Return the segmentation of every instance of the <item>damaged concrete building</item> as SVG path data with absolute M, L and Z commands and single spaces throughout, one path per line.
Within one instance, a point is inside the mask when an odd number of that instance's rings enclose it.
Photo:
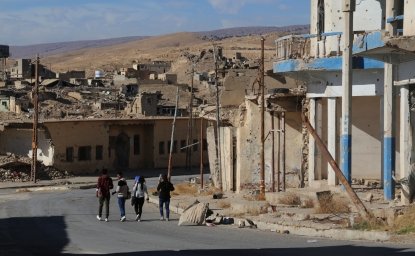
M 97 169 L 106 168 L 113 170 L 119 170 L 165 168 L 167 167 L 170 148 L 171 128 L 172 118 L 158 117 L 130 119 L 102 119 L 80 120 L 46 120 L 40 123 L 38 131 L 38 160 L 45 165 L 79 174 L 95 173 Z M 12 153 L 17 155 L 26 156 L 31 156 L 33 131 L 31 122 L 11 122 L 2 124 L 0 135 L 0 154 Z M 186 150 L 181 149 L 186 145 L 188 119 L 179 117 L 176 121 L 176 130 L 173 143 L 173 167 L 186 167 Z M 191 149 L 197 154 L 203 151 L 205 164 L 207 164 L 207 148 L 196 145 Z M 200 158 L 192 158 L 192 165 L 199 165 Z M 199 129 L 200 122 L 195 120 L 195 129 Z M 201 139 L 195 137 L 195 144 Z M 203 122 L 204 128 L 208 122 Z
M 414 123 L 412 87 L 414 83 L 415 51 L 413 40 L 415 33 L 413 22 L 415 18 L 415 5 L 414 1 L 394 0 L 374 0 L 346 1 L 349 5 L 343 5 L 343 1 L 329 0 L 311 0 L 311 34 L 282 37 L 276 41 L 276 49 L 277 59 L 274 64 L 274 73 L 302 81 L 307 88 L 308 114 L 310 122 L 327 146 L 332 156 L 340 165 L 345 176 L 350 183 L 363 179 L 381 180 L 385 200 L 395 200 L 395 182 L 408 176 L 413 163 L 415 150 L 413 141 Z M 312 187 L 320 187 L 325 185 L 336 186 L 338 182 L 332 169 L 322 157 L 321 152 L 316 146 L 314 139 L 310 135 L 308 147 L 308 185 Z M 342 85 L 342 67 L 343 55 L 348 48 L 345 42 L 345 30 L 348 26 L 343 19 L 346 12 L 351 12 L 353 16 L 352 31 L 352 76 L 351 115 L 345 118 L 342 112 L 346 100 Z M 349 119 L 351 123 L 350 139 L 345 137 L 343 126 Z M 351 154 L 344 150 L 347 140 L 351 142 Z M 406 193 L 402 193 L 402 200 L 407 201 Z

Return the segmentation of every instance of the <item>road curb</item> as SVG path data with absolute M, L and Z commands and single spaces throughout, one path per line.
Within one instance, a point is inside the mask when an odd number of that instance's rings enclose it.
M 389 241 L 391 236 L 388 232 L 384 231 L 368 231 L 345 229 L 321 229 L 308 227 L 304 227 L 299 225 L 295 226 L 287 225 L 283 225 L 270 222 L 265 222 L 257 221 L 253 220 L 259 230 L 284 234 L 288 234 L 312 237 L 328 238 L 332 239 L 341 240 L 361 240 L 382 242 Z M 171 203 L 170 206 L 170 211 L 180 215 L 181 215 L 185 209 Z M 149 202 L 153 203 L 158 205 L 158 198 L 154 197 L 149 197 Z M 247 220 L 243 218 L 234 218 L 234 226 L 241 221 Z

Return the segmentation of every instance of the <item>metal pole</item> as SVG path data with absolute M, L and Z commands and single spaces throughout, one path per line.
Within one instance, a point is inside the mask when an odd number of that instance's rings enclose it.
M 187 145 L 190 145 L 192 143 L 193 135 L 192 137 L 193 123 L 193 101 L 194 77 L 194 66 L 192 66 L 192 70 L 191 87 L 191 93 L 189 105 L 189 112 L 190 112 L 188 124 L 187 143 Z M 186 149 L 186 165 L 187 169 L 191 171 L 192 165 L 192 156 L 191 158 L 192 153 L 192 149 L 193 148 L 189 147 L 187 148 Z
M 219 189 L 222 190 L 223 188 L 222 180 L 221 163 L 221 146 L 220 141 L 221 143 L 220 136 L 220 127 L 221 123 L 220 119 L 219 100 L 219 93 L 217 69 L 217 64 L 216 49 L 215 45 L 213 45 L 214 51 L 213 49 L 215 68 L 215 77 L 216 97 L 216 120 L 217 140 L 217 162 L 219 179 Z
M 271 125 L 272 135 L 271 140 L 272 138 L 271 147 L 271 174 L 272 192 L 275 192 L 275 158 L 274 154 L 275 148 L 275 139 L 274 120 L 274 113 L 275 112 L 271 111 Z
M 32 148 L 32 153 L 31 174 L 31 181 L 35 182 L 36 184 L 37 164 L 37 158 L 38 138 L 38 134 L 37 136 L 38 128 L 38 87 L 39 73 L 38 75 L 39 69 L 39 55 L 36 56 L 35 75 L 35 86 L 33 90 L 33 103 L 34 107 L 33 124 Z
M 203 170 L 203 149 L 204 145 L 203 140 L 203 118 L 200 118 L 200 171 L 201 189 L 205 188 L 204 187 Z
M 260 77 L 261 99 L 261 104 L 260 109 L 261 107 L 260 130 L 261 147 L 260 158 L 260 196 L 265 199 L 265 153 L 264 155 L 265 148 L 264 143 L 265 145 L 264 125 L 265 105 L 264 103 L 265 99 L 264 92 L 265 94 L 264 85 L 264 43 L 265 39 L 261 36 L 261 56 Z
M 170 148 L 168 166 L 168 179 L 169 181 L 171 177 L 172 163 L 172 154 L 174 141 L 172 140 L 174 139 L 175 125 L 177 113 L 179 96 L 179 87 L 177 87 L 176 96 L 176 100 L 174 116 L 173 121 L 171 135 L 170 144 Z
M 342 185 L 344 186 L 347 193 L 363 218 L 368 219 L 370 218 L 370 214 L 353 189 L 342 172 L 334 159 L 323 142 L 309 122 L 308 118 L 302 113 L 302 119 L 308 130 L 315 140 L 317 145 L 320 149 L 324 158 L 328 161 Z
M 278 138 L 277 149 L 278 147 L 277 161 L 278 165 L 277 163 L 277 192 L 280 192 L 280 182 L 281 164 L 281 137 L 282 137 L 280 132 L 281 130 L 281 120 L 280 122 L 281 117 L 278 113 L 278 123 L 277 121 L 278 127 L 278 133 L 277 133 Z
M 282 154 L 281 158 L 282 172 L 282 191 L 286 192 L 286 145 L 285 147 L 286 143 L 285 124 L 285 112 L 282 112 L 281 115 L 281 137 L 281 143 L 282 151 L 281 149 Z
M 353 33 L 353 13 L 355 10 L 355 0 L 343 0 L 344 24 L 344 47 L 343 52 L 342 75 L 343 98 L 342 99 L 342 122 L 341 145 L 341 160 L 342 170 L 348 182 L 351 183 L 351 166 L 352 162 L 351 158 L 352 142 L 351 136 L 352 120 L 352 109 L 351 105 L 352 97 L 352 55 Z

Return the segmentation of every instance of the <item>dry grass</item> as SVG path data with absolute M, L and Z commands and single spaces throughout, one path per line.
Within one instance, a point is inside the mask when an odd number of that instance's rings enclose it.
M 304 200 L 301 203 L 301 207 L 304 208 L 314 208 L 314 201 L 310 198 L 308 198 Z
M 301 200 L 299 196 L 292 193 L 289 193 L 284 196 L 278 199 L 278 202 L 281 204 L 294 206 L 298 206 L 301 205 Z
M 415 206 L 411 206 L 405 211 L 403 215 L 399 216 L 395 221 L 393 227 L 393 231 L 397 234 L 405 234 L 414 233 L 415 231 Z
M 198 190 L 194 185 L 187 183 L 181 183 L 175 185 L 175 190 L 171 193 L 174 195 L 194 195 L 198 194 Z
M 248 201 L 264 201 L 266 200 L 265 195 L 258 194 L 256 195 L 243 195 L 243 198 Z
M 381 220 L 374 218 L 370 218 L 369 220 L 357 219 L 355 223 L 352 228 L 358 230 L 385 230 L 386 228 L 386 223 Z
M 229 201 L 219 201 L 217 205 L 221 208 L 224 209 L 230 208 L 231 204 Z
M 346 213 L 350 213 L 350 211 L 349 204 L 347 200 L 338 196 L 332 196 L 334 197 L 329 196 L 331 197 L 324 197 L 319 199 L 319 206 L 316 207 L 315 212 L 321 214 L 331 214 Z

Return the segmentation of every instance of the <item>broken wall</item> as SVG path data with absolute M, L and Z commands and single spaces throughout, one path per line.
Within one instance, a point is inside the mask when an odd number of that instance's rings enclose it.
M 0 154 L 12 153 L 18 155 L 32 157 L 32 144 L 33 130 L 29 123 L 29 127 L 5 127 L 4 131 L 0 132 Z M 53 158 L 54 154 L 54 146 L 50 142 L 50 138 L 48 132 L 44 129 L 38 129 L 38 140 L 37 159 L 45 165 L 50 166 L 54 164 Z
M 260 175 L 260 154 L 261 150 L 260 135 L 260 109 L 257 104 L 247 100 L 246 104 L 245 119 L 244 124 L 237 128 L 236 159 L 234 160 L 236 163 L 236 190 L 239 191 L 246 189 L 259 189 Z M 299 179 L 299 172 L 301 172 L 302 152 L 302 126 L 300 112 L 286 112 L 286 128 L 285 132 L 286 136 L 286 150 L 285 148 L 286 161 L 287 187 L 298 187 L 300 182 Z M 278 165 L 278 133 L 277 131 L 271 132 L 272 128 L 272 121 L 274 124 L 274 129 L 278 130 L 278 126 L 279 118 L 271 116 L 269 112 L 266 112 L 264 121 L 265 137 L 265 182 L 267 191 L 271 191 L 272 163 L 272 155 L 274 155 L 274 165 L 275 181 Z M 272 152 L 272 136 L 274 136 L 274 152 Z
M 319 0 L 311 0 L 310 34 L 318 35 L 320 33 L 341 32 L 344 32 L 344 14 L 342 9 L 343 5 L 343 1 L 335 0 L 324 0 L 324 31 L 319 31 L 318 26 L 319 21 L 318 6 Z M 385 0 L 361 0 L 356 2 L 356 10 L 353 15 L 354 19 L 353 28 L 354 31 L 365 31 L 380 30 L 384 28 L 384 22 Z M 338 48 L 338 39 L 336 35 L 334 36 L 327 36 L 324 45 L 320 42 L 324 39 L 316 37 L 311 39 L 311 55 L 314 56 L 317 51 L 316 47 L 320 47 L 320 56 L 325 51 L 327 55 L 336 52 Z M 344 39 L 342 36 L 341 41 L 340 49 L 344 49 Z
M 411 0 L 405 0 L 404 11 L 404 20 L 403 29 L 404 27 L 403 34 L 405 36 L 415 36 L 415 1 Z

